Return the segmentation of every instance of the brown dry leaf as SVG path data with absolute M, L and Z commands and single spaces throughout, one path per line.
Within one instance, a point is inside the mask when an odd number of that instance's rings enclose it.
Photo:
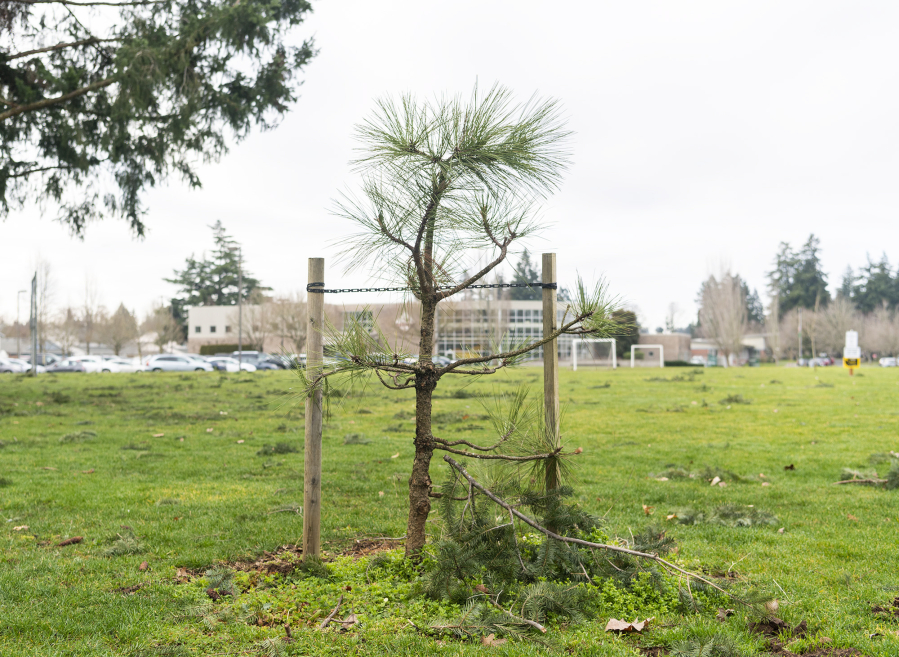
M 26 525 L 19 525 L 21 526 L 17 526 L 13 527 L 13 531 L 19 531 L 28 530 L 30 526 Z
M 207 433 L 211 433 L 213 432 L 213 428 L 207 428 L 206 431 Z
M 54 467 L 45 466 L 47 467 L 43 467 L 40 469 L 52 471 L 56 471 L 58 469 Z
M 715 618 L 720 622 L 724 622 L 727 617 L 734 615 L 735 611 L 733 609 L 719 608 Z
M 91 469 L 83 471 L 82 470 L 82 474 L 91 474 L 95 472 L 95 471 L 92 467 Z
M 642 507 L 643 511 L 645 515 L 651 515 L 655 507 L 646 505 L 647 504 L 643 504 Z
M 765 481 L 767 482 L 762 482 L 761 486 L 762 485 L 764 487 L 772 485 L 769 482 Z
M 176 583 L 186 583 L 190 581 L 190 574 L 186 568 L 181 567 L 177 569 L 176 576 Z
M 678 516 L 674 513 L 673 513 L 666 516 L 666 520 L 670 521 L 672 520 L 677 519 Z
M 489 591 L 487 587 L 483 584 L 479 584 L 474 587 L 475 592 L 476 591 L 485 594 L 489 593 Z
M 847 514 L 847 518 L 851 521 L 858 521 L 859 519 L 855 516 L 852 514 Z
M 240 440 L 236 440 L 237 444 L 244 444 L 245 441 L 242 439 Z
M 400 453 L 398 452 L 391 456 L 392 459 L 398 458 L 400 455 Z
M 579 454 L 583 452 L 583 448 L 581 447 L 579 447 L 575 449 L 573 453 L 575 454 Z
M 379 497 L 383 497 L 385 494 L 385 492 L 383 491 L 379 491 L 378 493 Z
M 496 639 L 494 634 L 493 633 L 481 637 L 481 644 L 485 646 L 496 646 L 505 644 L 508 641 L 505 639 Z
M 77 536 L 62 541 L 57 544 L 57 547 L 61 547 L 80 543 L 83 541 L 83 537 Z
M 144 571 L 148 570 L 149 566 L 149 564 L 147 561 L 143 561 L 139 566 L 139 571 Z
M 710 486 L 714 486 L 718 485 L 721 481 L 721 477 L 716 476 L 710 481 Z
M 157 438 L 166 436 L 165 435 L 165 433 L 155 433 L 157 434 L 153 434 L 152 437 Z
M 342 625 L 344 629 L 347 629 L 358 623 L 358 619 L 355 613 L 350 613 L 346 618 L 338 622 Z
M 605 631 L 622 632 L 642 632 L 646 625 L 654 618 L 648 618 L 642 621 L 635 620 L 632 622 L 628 622 L 613 618 L 608 621 Z

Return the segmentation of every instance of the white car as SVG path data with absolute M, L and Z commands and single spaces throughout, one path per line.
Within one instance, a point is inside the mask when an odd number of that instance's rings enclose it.
M 12 358 L 6 359 L 11 363 L 18 364 L 23 368 L 22 371 L 25 372 L 31 372 L 31 363 L 24 359 Z M 38 364 L 37 367 L 37 374 L 46 373 L 46 367 L 42 365 Z
M 879 363 L 881 367 L 897 367 L 897 358 L 893 357 L 883 357 L 879 359 Z
M 82 356 L 73 356 L 67 360 L 82 362 L 86 371 L 90 373 L 96 373 L 100 372 L 105 373 L 120 372 L 118 365 L 107 360 L 100 356 L 88 355 Z
M 241 371 L 250 372 L 254 372 L 258 369 L 254 365 L 245 362 L 239 363 L 238 360 L 230 357 L 211 357 L 206 360 L 216 369 L 231 372 L 236 372 Z
M 137 359 L 129 359 L 117 357 L 113 357 L 111 358 L 107 358 L 106 361 L 115 365 L 118 367 L 118 372 L 131 373 L 146 371 L 144 365 Z
M 151 356 L 145 363 L 145 370 L 154 372 L 165 371 L 177 371 L 181 372 L 188 371 L 213 371 L 214 368 L 207 362 L 185 355 L 162 354 Z
M 16 359 L 0 358 L 0 373 L 24 373 L 26 370 L 23 364 Z

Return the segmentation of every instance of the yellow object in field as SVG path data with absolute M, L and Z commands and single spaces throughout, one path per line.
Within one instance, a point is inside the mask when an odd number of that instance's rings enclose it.
M 847 358 L 843 357 L 843 367 L 848 369 L 852 369 L 860 367 L 860 358 Z

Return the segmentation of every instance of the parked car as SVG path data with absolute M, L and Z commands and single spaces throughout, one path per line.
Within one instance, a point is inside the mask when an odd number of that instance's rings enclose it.
M 238 363 L 238 360 L 230 357 L 221 357 L 217 356 L 208 358 L 208 362 L 217 369 L 229 372 L 236 372 L 240 371 L 253 372 L 257 371 L 257 367 L 251 363 L 247 362 Z
M 109 361 L 100 356 L 90 355 L 74 356 L 67 360 L 76 360 L 83 363 L 87 372 L 92 373 L 96 373 L 100 372 L 105 373 L 119 372 L 119 368 L 116 364 Z
M 58 361 L 47 367 L 47 373 L 60 373 L 75 372 L 84 373 L 88 371 L 83 361 L 74 359 L 67 359 Z
M 692 356 L 689 362 L 692 365 L 706 366 L 705 358 L 698 356 Z
M 142 372 L 147 368 L 137 359 L 129 359 L 117 357 L 112 358 L 106 358 L 107 362 L 111 363 L 117 366 L 119 372 L 131 373 Z
M 231 358 L 238 360 L 238 355 L 240 355 L 240 362 L 254 365 L 256 369 L 268 370 L 283 369 L 282 365 L 271 356 L 265 352 L 253 351 L 245 351 L 240 352 L 235 351 L 230 354 Z
M 883 357 L 879 359 L 879 363 L 881 367 L 897 367 L 897 358 L 893 357 Z
M 213 367 L 209 362 L 197 360 L 186 356 L 167 354 L 162 354 L 149 357 L 145 363 L 145 370 L 157 372 L 161 371 L 213 371 Z
M 24 373 L 26 370 L 23 365 L 14 359 L 0 358 L 0 373 Z
M 10 362 L 19 364 L 23 369 L 24 372 L 31 372 L 31 364 L 27 360 L 18 358 L 7 358 Z M 38 374 L 46 372 L 46 367 L 42 365 L 38 364 L 37 367 L 37 372 Z

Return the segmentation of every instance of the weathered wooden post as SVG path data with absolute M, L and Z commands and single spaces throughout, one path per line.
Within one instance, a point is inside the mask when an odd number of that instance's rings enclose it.
M 547 431 L 555 438 L 556 445 L 558 445 L 560 428 L 559 423 L 560 410 L 559 397 L 559 373 L 558 340 L 556 339 L 543 345 L 544 379 L 544 412 Z M 542 290 L 543 313 L 543 336 L 550 334 L 558 328 L 557 309 L 557 289 L 544 286 Z M 544 285 L 550 283 L 556 283 L 556 253 L 543 253 L 542 258 L 542 274 L 541 281 Z
M 320 555 L 321 481 L 322 463 L 322 438 L 323 396 L 321 387 L 317 387 L 305 402 L 304 488 L 303 527 L 303 558 Z M 321 375 L 323 368 L 323 344 L 324 294 L 313 290 L 324 288 L 324 258 L 309 258 L 308 263 L 307 311 L 308 318 L 306 344 L 306 375 L 310 381 Z

